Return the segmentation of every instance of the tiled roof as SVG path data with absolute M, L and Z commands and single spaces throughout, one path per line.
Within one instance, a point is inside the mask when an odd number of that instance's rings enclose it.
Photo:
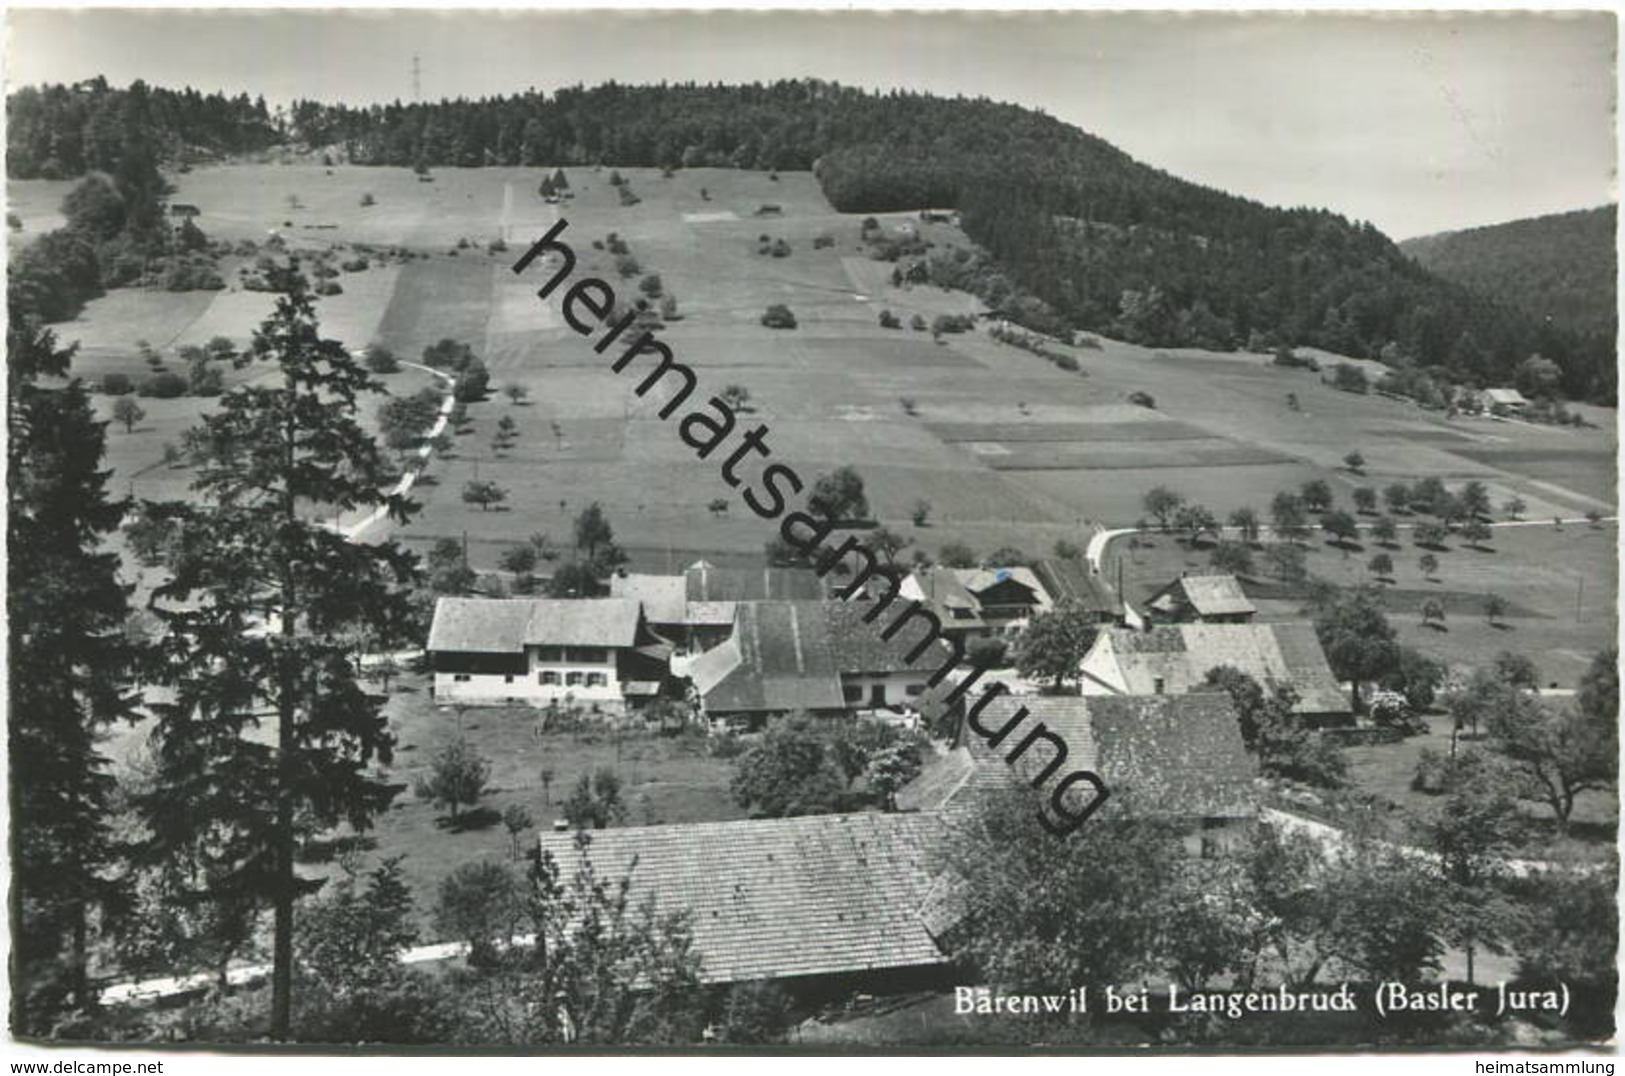
M 1256 608 L 1245 595 L 1239 583 L 1233 575 L 1218 574 L 1214 575 L 1196 575 L 1184 577 L 1173 585 L 1182 588 L 1189 602 L 1199 615 L 1206 616 L 1227 615 L 1256 612 Z
M 1121 600 L 1112 587 L 1101 577 L 1090 572 L 1084 564 L 1077 560 L 1056 558 L 1039 560 L 1034 566 L 1035 574 L 1056 601 L 1073 600 L 1090 612 L 1121 616 L 1123 611 Z
M 639 602 L 618 598 L 570 600 L 564 599 L 484 599 L 443 597 L 438 599 L 427 648 L 432 651 L 485 653 L 516 652 L 528 645 L 565 645 L 611 647 L 630 647 L 636 643 L 640 612 Z
M 476 653 L 512 653 L 522 650 L 532 608 L 531 599 L 485 599 L 442 597 L 437 600 L 427 646 L 430 651 Z
M 949 646 L 939 639 L 912 664 L 906 659 L 923 637 L 928 625 L 921 616 L 913 618 L 889 639 L 882 638 L 882 633 L 909 605 L 899 599 L 884 609 L 873 623 L 865 623 L 863 616 L 873 604 L 858 597 L 852 601 L 832 600 L 823 603 L 836 667 L 839 673 L 884 673 L 914 670 L 931 674 L 952 656 Z
M 965 588 L 976 595 L 1000 583 L 1013 581 L 1031 590 L 1035 597 L 1035 604 L 1043 608 L 1050 604 L 1050 596 L 1032 569 L 1022 566 L 1003 568 L 951 569 Z
M 1252 781 L 1256 769 L 1244 746 L 1233 705 L 1223 692 L 1176 696 L 1001 696 L 988 703 L 977 719 L 983 726 L 997 730 L 1023 706 L 1029 713 L 997 749 L 989 749 L 981 735 L 967 728 L 963 737 L 973 769 L 960 762 L 937 763 L 928 786 L 899 793 L 899 801 L 924 810 L 944 808 L 953 816 L 973 807 L 979 796 L 1013 781 L 1026 788 L 1054 758 L 1054 749 L 1038 743 L 1009 764 L 1004 758 L 1040 721 L 1067 744 L 1067 759 L 1050 780 L 1080 768 L 1095 771 L 1121 806 L 1132 801 L 1138 813 L 1152 817 L 1197 818 L 1242 817 L 1253 811 Z
M 943 825 L 934 815 L 869 813 L 614 829 L 592 832 L 588 855 L 599 879 L 617 879 L 630 871 L 632 900 L 651 898 L 658 913 L 687 912 L 702 981 L 716 983 L 938 964 L 946 961 L 919 911 L 932 885 L 935 850 Z M 539 844 L 556 857 L 566 878 L 573 876 L 580 858 L 573 833 L 542 833 Z
M 901 596 L 950 609 L 958 608 L 976 611 L 977 603 L 974 597 L 959 579 L 953 570 L 937 566 L 916 568 L 904 581 L 899 592 Z
M 692 602 L 721 601 L 814 600 L 825 597 L 822 580 L 810 570 L 774 568 L 735 569 L 715 567 L 701 560 L 685 570 L 687 601 Z
M 646 616 L 652 623 L 667 624 L 683 623 L 686 618 L 686 579 L 676 575 L 616 574 L 610 577 L 610 596 L 641 601 Z
M 1162 680 L 1165 693 L 1182 694 L 1204 687 L 1207 672 L 1221 665 L 1237 668 L 1267 688 L 1274 684 L 1290 684 L 1299 695 L 1298 713 L 1347 713 L 1348 702 L 1329 666 L 1312 626 L 1302 623 L 1197 624 L 1161 625 L 1143 633 L 1130 629 L 1108 629 L 1110 641 L 1129 694 L 1156 694 L 1156 680 Z

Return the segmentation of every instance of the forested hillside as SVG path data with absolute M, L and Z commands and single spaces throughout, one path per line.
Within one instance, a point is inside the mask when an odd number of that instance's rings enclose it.
M 392 166 L 577 165 L 815 169 L 833 205 L 846 212 L 958 206 L 968 234 L 992 254 L 1015 283 L 1051 307 L 1034 318 L 1031 302 L 1007 312 L 1044 329 L 1062 323 L 1154 346 L 1251 347 L 1312 345 L 1477 382 L 1504 381 L 1515 365 L 1537 351 L 1560 364 L 1567 394 L 1611 401 L 1615 382 L 1613 339 L 1579 335 L 1429 274 L 1374 228 L 1321 210 L 1277 209 L 1183 181 L 1133 160 L 1107 143 L 1039 112 L 986 100 L 860 91 L 813 79 L 737 86 L 608 84 L 486 99 L 356 108 L 301 101 L 267 127 L 260 107 L 186 92 L 54 88 L 20 91 L 9 100 L 12 175 L 44 174 L 45 165 L 105 167 L 95 151 L 73 155 L 50 139 L 59 126 L 91 138 L 106 113 L 150 129 L 154 143 L 174 155 L 233 152 L 274 139 L 328 151 L 355 164 Z
M 1400 243 L 1401 249 L 1433 273 L 1574 332 L 1615 337 L 1617 316 L 1616 209 L 1613 205 L 1416 238 Z

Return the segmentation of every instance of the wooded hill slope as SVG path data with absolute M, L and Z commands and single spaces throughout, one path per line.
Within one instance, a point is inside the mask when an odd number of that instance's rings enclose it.
M 1612 205 L 1405 240 L 1399 248 L 1435 274 L 1539 318 L 1548 318 L 1570 332 L 1615 336 L 1617 319 L 1616 207 Z
M 1015 285 L 1006 313 L 1036 328 L 1093 330 L 1150 346 L 1194 346 L 1220 349 L 1307 345 L 1424 369 L 1437 366 L 1469 382 L 1502 382 L 1517 363 L 1536 351 L 1558 362 L 1569 396 L 1614 399 L 1614 342 L 1566 330 L 1426 272 L 1376 229 L 1318 209 L 1278 209 L 1178 179 L 1041 112 L 987 100 L 862 91 L 814 79 L 761 85 L 605 85 L 492 98 L 360 108 L 297 101 L 274 134 L 283 143 L 325 148 L 354 164 L 417 167 L 504 165 L 722 166 L 758 169 L 813 169 L 838 210 L 860 212 L 954 206 L 962 210 L 966 233 L 989 251 Z M 178 157 L 234 151 L 265 136 L 256 111 L 243 100 L 204 98 L 141 86 L 115 91 L 101 83 L 18 91 L 8 100 L 11 175 L 45 175 L 53 144 L 98 129 L 103 113 L 115 114 L 125 130 L 144 124 L 155 144 Z

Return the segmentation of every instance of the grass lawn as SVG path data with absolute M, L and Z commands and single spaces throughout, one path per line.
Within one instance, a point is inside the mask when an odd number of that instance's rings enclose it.
M 607 766 L 621 778 L 629 825 L 728 820 L 746 816 L 728 794 L 733 762 L 709 756 L 704 738 L 672 738 L 642 731 L 535 732 L 539 711 L 526 706 L 463 709 L 460 720 L 465 739 L 491 764 L 488 793 L 481 800 L 474 826 L 454 831 L 445 822 L 442 809 L 412 795 L 412 785 L 429 773 L 434 752 L 458 735 L 459 715 L 455 709 L 435 707 L 428 696 L 427 677 L 414 675 L 396 682 L 386 711 L 399 742 L 393 765 L 387 769 L 387 779 L 407 786 L 369 834 L 371 846 L 363 861 L 368 867 L 382 857 L 406 855 L 403 868 L 425 918 L 432 909 L 440 881 L 460 864 L 481 858 L 508 859 L 512 843 L 499 815 L 512 804 L 525 806 L 538 828 L 550 829 L 579 777 Z M 542 769 L 552 770 L 551 780 L 544 790 Z M 520 839 L 533 839 L 534 829 Z

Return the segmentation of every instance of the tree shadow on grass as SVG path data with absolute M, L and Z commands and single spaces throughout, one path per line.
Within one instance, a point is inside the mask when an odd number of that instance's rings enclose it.
M 454 833 L 460 833 L 491 828 L 501 821 L 501 814 L 492 807 L 480 807 L 459 814 L 455 822 L 448 817 L 440 817 L 435 820 L 436 827 Z
M 374 850 L 377 846 L 376 838 L 366 835 L 349 835 L 330 838 L 321 838 L 309 840 L 299 849 L 297 857 L 300 863 L 313 864 L 333 862 L 349 852 L 366 852 Z

